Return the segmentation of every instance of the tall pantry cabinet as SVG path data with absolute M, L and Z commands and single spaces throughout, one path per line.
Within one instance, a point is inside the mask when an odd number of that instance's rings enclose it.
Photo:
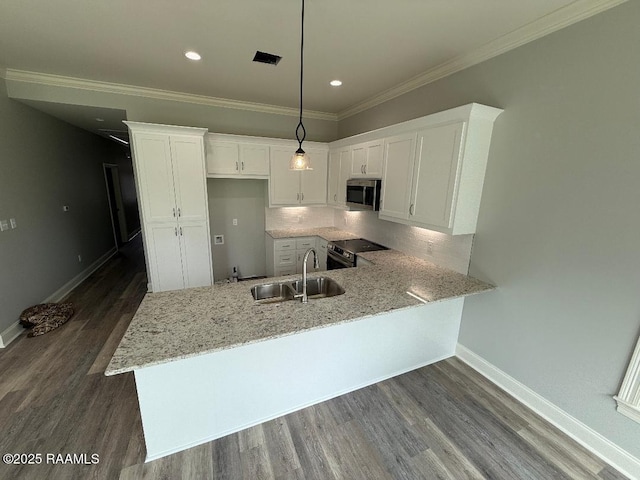
M 206 129 L 149 124 L 136 122 L 124 122 L 129 126 L 140 208 L 142 228 L 150 291 L 156 292 L 211 285 L 213 280 L 207 195 L 204 144 Z

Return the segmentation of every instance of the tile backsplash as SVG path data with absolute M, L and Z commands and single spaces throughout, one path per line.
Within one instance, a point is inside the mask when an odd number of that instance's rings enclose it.
M 326 207 L 288 207 L 284 208 L 265 208 L 265 226 L 267 230 L 327 227 L 336 227 L 372 241 L 464 274 L 468 272 L 473 239 L 473 235 L 463 235 L 453 236 L 433 231 L 378 219 L 377 212 L 349 212 Z
M 288 207 L 284 208 L 265 208 L 265 224 L 266 230 L 329 227 L 334 226 L 334 209 L 325 207 Z
M 433 231 L 378 219 L 377 212 L 349 212 L 336 210 L 334 214 L 334 226 L 388 247 L 464 274 L 468 273 L 471 251 L 473 240 L 473 235 L 461 235 L 453 236 Z

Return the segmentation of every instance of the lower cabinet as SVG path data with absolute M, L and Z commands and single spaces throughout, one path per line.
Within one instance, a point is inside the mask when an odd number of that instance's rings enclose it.
M 310 248 L 314 248 L 317 252 L 320 269 L 314 269 L 313 255 L 310 254 L 307 261 L 307 272 L 326 270 L 326 240 L 315 237 L 305 237 L 278 239 L 273 239 L 267 233 L 266 237 L 267 261 L 267 275 L 276 277 L 286 275 L 301 274 L 303 270 L 303 264 L 304 256 Z
M 146 224 L 146 237 L 152 241 L 148 242 L 149 258 L 148 265 L 154 292 L 180 289 L 194 287 L 207 286 L 212 284 L 211 259 L 209 241 L 208 225 L 203 222 L 182 222 L 181 224 L 174 223 Z

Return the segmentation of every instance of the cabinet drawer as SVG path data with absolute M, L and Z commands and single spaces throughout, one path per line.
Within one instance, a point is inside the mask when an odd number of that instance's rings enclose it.
M 276 251 L 291 250 L 296 250 L 296 239 L 279 239 L 274 241 L 274 248 Z
M 275 277 L 283 276 L 288 275 L 293 275 L 297 274 L 295 266 L 292 267 L 284 267 L 276 268 L 274 274 Z
M 296 249 L 300 250 L 312 248 L 315 248 L 316 246 L 315 238 L 312 238 L 307 237 L 303 238 L 300 238 L 296 239 Z
M 293 266 L 295 274 L 295 267 L 297 260 L 296 251 L 292 251 L 290 252 L 280 252 L 276 254 L 275 261 L 275 265 L 277 268 L 289 266 Z

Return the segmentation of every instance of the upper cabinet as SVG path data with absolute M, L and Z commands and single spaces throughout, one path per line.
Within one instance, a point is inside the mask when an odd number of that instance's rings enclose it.
M 378 218 L 426 228 L 454 235 L 475 233 L 493 125 L 501 110 L 476 104 L 472 104 L 419 119 L 422 128 L 386 138 L 384 154 L 384 172 L 382 184 L 382 204 Z M 419 126 L 414 120 L 403 125 Z
M 338 149 L 330 151 L 329 156 L 328 189 L 327 187 L 327 204 L 331 206 L 344 206 L 346 201 L 346 182 L 351 176 L 351 168 L 352 168 L 350 148 L 346 148 Z
M 297 171 L 289 169 L 290 160 L 296 148 L 288 147 L 270 147 L 269 206 L 327 205 L 327 150 L 309 148 L 305 146 L 305 150 L 310 156 L 313 170 Z
M 256 139 L 252 137 L 243 137 L 230 135 L 210 134 L 206 136 L 206 154 L 207 176 L 214 178 L 268 178 L 269 172 L 269 146 L 264 143 L 258 143 L 266 139 Z
M 383 171 L 383 149 L 384 139 L 381 139 L 354 145 L 351 148 L 351 173 L 350 178 L 381 178 Z

